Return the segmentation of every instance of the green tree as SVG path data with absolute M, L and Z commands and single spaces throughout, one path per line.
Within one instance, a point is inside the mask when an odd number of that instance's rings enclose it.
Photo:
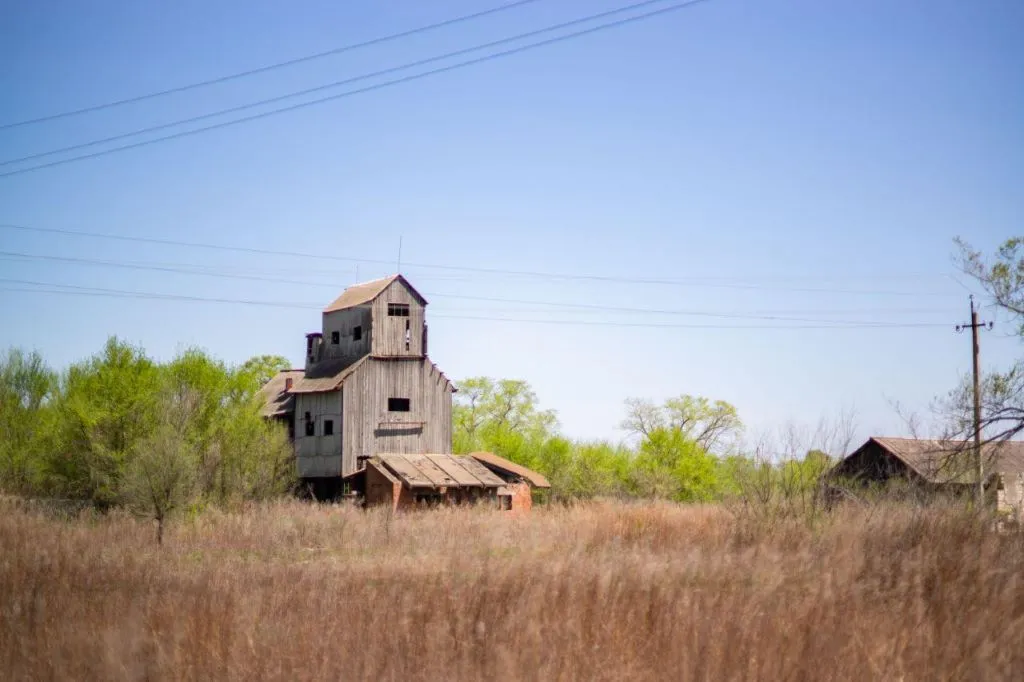
M 720 400 L 712 401 L 703 397 L 684 394 L 667 400 L 661 406 L 644 399 L 630 398 L 625 401 L 627 413 L 620 427 L 633 435 L 648 437 L 655 431 L 667 429 L 679 432 L 683 437 L 696 443 L 707 452 L 725 452 L 735 445 L 736 440 L 742 432 L 743 424 L 734 405 Z
M 162 544 L 165 525 L 169 517 L 193 499 L 198 461 L 197 454 L 187 434 L 189 425 L 194 419 L 203 399 L 193 391 L 179 391 L 167 390 L 159 402 L 159 416 L 152 430 L 133 447 L 134 451 L 119 480 L 119 502 L 135 514 L 156 521 L 156 536 L 158 544 Z
M 57 385 L 57 376 L 46 364 L 37 352 L 27 353 L 19 349 L 10 349 L 0 359 L 0 487 L 14 492 L 30 493 L 41 484 L 43 456 L 52 444 L 53 412 L 50 403 Z
M 515 457 L 526 457 L 523 451 L 524 447 L 533 447 L 554 435 L 557 421 L 554 411 L 538 409 L 536 395 L 527 382 L 519 380 L 495 380 L 485 377 L 473 377 L 460 382 L 453 407 L 453 440 L 456 453 L 483 449 L 492 450 L 529 466 Z
M 238 371 L 244 382 L 251 382 L 250 386 L 257 390 L 265 384 L 279 372 L 290 369 L 290 363 L 285 357 L 278 355 L 259 355 L 251 358 L 241 365 Z
M 698 502 L 709 501 L 717 497 L 720 491 L 718 476 L 718 461 L 703 448 L 701 444 L 686 435 L 682 430 L 662 427 L 654 430 L 645 436 L 635 460 L 632 475 L 633 488 L 639 496 L 671 499 L 682 502 Z
M 153 432 L 159 414 L 157 397 L 161 384 L 160 369 L 139 349 L 111 336 L 100 353 L 83 362 L 72 365 L 63 375 L 55 405 L 60 430 L 58 443 L 48 463 L 48 472 L 64 494 L 92 501 L 101 506 L 115 503 L 121 475 L 127 462 L 139 443 Z

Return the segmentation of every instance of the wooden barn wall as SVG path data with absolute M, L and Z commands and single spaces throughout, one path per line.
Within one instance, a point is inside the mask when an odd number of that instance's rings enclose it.
M 412 356 L 419 357 L 423 355 L 422 341 L 425 312 L 424 307 L 410 290 L 399 281 L 395 281 L 382 292 L 373 303 L 373 338 L 372 351 L 374 355 L 385 356 Z M 388 303 L 401 303 L 410 305 L 410 317 L 388 317 Z M 409 347 L 407 351 L 405 344 L 407 322 L 409 331 Z
M 320 359 L 345 358 L 357 358 L 370 353 L 373 333 L 372 326 L 372 311 L 370 305 L 336 311 L 323 314 L 323 338 Z M 356 326 L 361 326 L 361 337 L 359 341 L 354 340 L 354 330 Z M 333 332 L 339 332 L 339 344 L 332 344 Z
M 320 393 L 297 394 L 295 405 L 295 446 L 298 474 L 302 478 L 342 475 L 342 443 L 343 433 L 342 390 Z M 307 411 L 311 413 L 315 427 L 314 436 L 306 436 L 305 415 Z M 333 436 L 323 436 L 325 418 L 333 421 Z
M 342 469 L 345 475 L 357 469 L 357 456 L 384 453 L 450 453 L 452 442 L 451 407 L 452 395 L 446 380 L 428 359 L 371 359 L 359 367 L 345 382 L 343 453 Z M 410 398 L 410 412 L 388 412 L 388 398 Z M 419 422 L 423 424 L 396 424 L 390 427 L 380 422 Z

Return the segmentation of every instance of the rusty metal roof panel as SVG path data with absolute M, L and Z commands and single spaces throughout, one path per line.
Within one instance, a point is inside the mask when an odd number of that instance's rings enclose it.
M 436 463 L 437 456 L 430 456 L 422 454 L 408 454 L 404 456 L 407 461 L 418 468 L 425 477 L 431 480 L 436 487 L 444 487 L 459 486 L 460 482 L 447 471 Z
M 407 459 L 405 455 L 395 454 L 383 454 L 376 457 L 380 461 L 406 485 L 411 488 L 420 487 L 427 487 L 432 488 L 437 486 L 434 481 L 427 476 L 414 464 Z
M 432 458 L 432 462 L 438 467 L 442 469 L 450 476 L 456 480 L 460 486 L 467 487 L 486 487 L 483 481 L 473 475 L 470 471 L 460 464 L 460 458 L 448 455 L 437 455 Z
M 469 456 L 461 456 L 457 458 L 459 464 L 475 477 L 480 480 L 485 487 L 500 487 L 506 485 L 503 481 L 488 469 L 475 459 Z
M 489 452 L 474 452 L 469 455 L 489 468 L 503 470 L 513 475 L 521 477 L 536 488 L 550 488 L 551 484 L 544 476 L 537 472 L 515 463 L 509 460 Z

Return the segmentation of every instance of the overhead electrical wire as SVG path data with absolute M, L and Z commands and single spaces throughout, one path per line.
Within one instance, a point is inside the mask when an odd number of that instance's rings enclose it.
M 431 315 L 440 318 L 503 322 L 614 327 L 669 328 L 738 329 L 879 329 L 949 327 L 944 323 L 902 323 L 819 321 L 813 324 L 757 325 L 722 325 L 604 321 L 551 320 L 513 318 L 486 316 L 466 316 L 441 313 Z M 35 287 L 50 287 L 50 289 L 0 286 L 1 290 L 43 294 L 99 296 L 155 300 L 251 305 L 298 309 L 321 309 L 322 305 L 243 299 L 233 299 L 133 291 L 8 279 L 0 279 L 4 283 L 25 284 Z
M 381 44 L 418 34 L 466 22 L 540 1 L 541 0 L 516 0 L 516 1 L 493 7 L 488 9 L 356 43 L 350 44 L 311 54 L 218 77 L 113 101 L 0 125 L 1 130 L 45 122 L 112 108 L 240 79 L 359 49 Z
M 831 322 L 829 320 L 758 313 L 730 313 L 701 310 L 656 309 L 556 301 L 513 299 L 497 297 L 444 293 L 424 291 L 424 296 L 431 298 L 474 301 L 480 302 L 537 306 L 559 310 L 566 309 L 606 313 L 621 313 L 678 316 L 704 317 L 724 319 L 747 319 L 767 321 L 804 322 Z M 85 287 L 78 285 L 67 285 L 8 278 L 0 278 L 0 282 L 41 286 L 60 286 L 75 289 L 97 289 L 94 287 Z M 282 280 L 245 276 L 223 275 L 228 278 L 264 281 L 282 283 Z M 844 324 L 873 324 L 874 321 L 858 320 L 854 321 L 836 322 Z M 306 285 L 311 284 L 298 281 L 284 281 L 284 283 Z M 317 283 L 318 286 L 337 286 L 331 284 Z
M 882 290 L 864 290 L 837 288 L 785 287 L 770 285 L 727 283 L 696 278 L 684 279 L 635 278 L 605 275 L 562 273 L 504 269 L 457 265 L 434 264 L 407 262 L 404 267 L 453 271 L 491 275 L 500 275 L 569 281 L 585 281 L 621 284 L 653 285 L 817 293 L 863 295 L 878 295 L 924 297 L 948 297 L 960 295 L 935 292 L 917 292 Z M 290 251 L 157 238 L 4 223 L 0 223 L 0 229 L 6 229 L 47 234 L 52 234 L 158 245 L 252 254 L 266 256 L 312 259 L 393 266 L 395 261 L 389 260 L 361 258 L 320 253 Z
M 498 59 L 541 47 L 557 43 L 690 7 L 710 0 L 688 0 L 673 5 L 573 32 L 448 65 L 369 85 L 364 87 L 255 114 L 248 116 L 132 143 L 0 173 L 1 178 L 97 157 L 223 128 L 301 109 L 323 103 L 421 79 L 466 67 Z M 568 22 L 573 23 L 592 21 L 597 17 L 665 0 L 648 0 L 624 8 Z M 498 42 L 506 42 L 555 29 L 545 28 Z M 412 68 L 413 64 L 387 70 L 389 71 Z M 475 51 L 484 48 L 476 47 L 464 51 Z M 248 106 L 259 106 L 259 102 Z
M 624 7 L 568 21 L 512 36 L 422 59 L 329 83 L 285 94 L 174 121 L 52 150 L 40 152 L 17 158 L 0 161 L 0 167 L 104 144 L 243 111 L 379 77 L 502 45 L 644 7 L 653 4 L 663 4 L 669 0 L 646 0 Z

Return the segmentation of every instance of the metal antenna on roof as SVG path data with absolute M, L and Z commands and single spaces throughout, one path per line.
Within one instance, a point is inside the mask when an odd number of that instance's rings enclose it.
M 401 270 L 401 262 L 402 240 L 402 236 L 400 236 L 399 241 L 398 252 L 397 265 L 396 274 L 400 274 Z

